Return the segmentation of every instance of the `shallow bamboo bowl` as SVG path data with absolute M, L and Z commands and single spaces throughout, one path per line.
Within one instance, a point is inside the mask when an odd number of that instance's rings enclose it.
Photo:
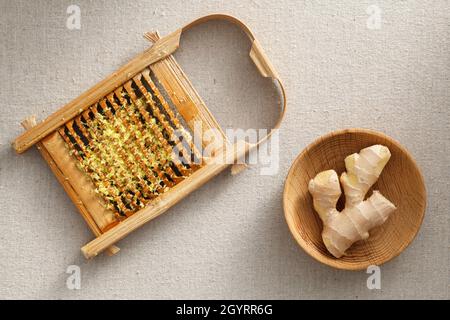
M 424 216 L 426 204 L 426 192 L 423 178 L 417 165 L 409 152 L 397 142 L 384 134 L 364 129 L 349 129 L 333 132 L 321 137 L 308 146 L 296 159 L 292 165 L 285 182 L 283 201 L 285 217 L 291 232 L 298 243 L 307 253 L 317 260 L 329 266 L 341 269 L 354 270 L 366 269 L 369 265 L 380 265 L 399 255 L 412 241 L 420 228 Z M 357 242 L 347 250 L 347 254 L 339 259 L 334 258 L 326 249 L 321 239 L 322 222 L 313 208 L 312 198 L 308 190 L 308 181 L 321 171 L 329 169 L 335 169 L 339 176 L 345 169 L 344 158 L 349 155 L 374 144 L 381 144 L 387 146 L 390 150 L 392 155 L 390 160 L 384 169 L 379 179 L 372 189 L 379 191 L 398 207 L 382 226 L 372 229 L 369 239 Z M 344 194 L 338 202 L 338 209 L 342 210 Z M 372 193 L 371 189 L 368 194 Z

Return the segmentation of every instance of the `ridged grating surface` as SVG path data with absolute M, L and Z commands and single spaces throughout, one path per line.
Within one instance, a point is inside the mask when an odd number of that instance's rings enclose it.
M 121 217 L 129 216 L 147 204 L 150 200 L 167 191 L 195 171 L 199 165 L 199 156 L 193 144 L 191 135 L 184 127 L 153 81 L 149 69 L 145 70 L 64 125 L 59 130 L 72 154 L 77 158 L 79 168 L 89 176 L 96 187 L 95 191 L 106 200 L 107 206 Z

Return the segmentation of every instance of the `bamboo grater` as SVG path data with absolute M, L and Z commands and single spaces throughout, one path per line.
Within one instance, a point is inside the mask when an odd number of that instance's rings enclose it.
M 32 116 L 21 122 L 26 131 L 12 143 L 18 154 L 23 152 L 35 144 L 96 237 L 81 249 L 86 258 L 91 258 L 106 250 L 111 256 L 120 250 L 114 244 L 136 229 L 164 212 L 183 198 L 231 165 L 234 173 L 239 172 L 243 166 L 233 163 L 268 138 L 270 133 L 255 144 L 249 144 L 242 141 L 232 144 L 226 140 L 225 134 L 172 55 L 178 47 L 182 33 L 193 26 L 214 19 L 224 20 L 235 24 L 243 30 L 251 42 L 250 56 L 263 77 L 270 77 L 280 90 L 281 102 L 280 116 L 274 128 L 278 128 L 284 115 L 286 102 L 283 86 L 275 70 L 249 28 L 236 18 L 222 14 L 213 14 L 198 19 L 162 38 L 156 32 L 144 34 L 146 38 L 154 43 L 151 47 L 137 56 L 112 74 L 38 124 Z M 193 140 L 194 126 L 199 123 L 204 131 L 211 129 L 226 142 L 226 146 L 215 150 L 212 157 L 205 158 Z M 218 157 L 227 157 L 233 161 L 213 161 Z

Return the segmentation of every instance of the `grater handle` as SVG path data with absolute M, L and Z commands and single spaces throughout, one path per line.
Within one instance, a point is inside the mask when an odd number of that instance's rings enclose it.
M 203 16 L 191 22 L 167 36 L 167 38 L 176 39 L 177 43 L 176 48 L 178 48 L 180 39 L 182 33 L 197 25 L 213 20 L 220 20 L 227 21 L 236 25 L 243 31 L 252 43 L 251 49 L 249 55 L 252 60 L 263 77 L 272 78 L 275 86 L 279 89 L 280 98 L 279 107 L 280 105 L 280 110 L 278 118 L 274 126 L 267 135 L 261 138 L 256 144 L 252 144 L 248 146 L 248 150 L 247 152 L 269 139 L 273 132 L 280 127 L 282 120 L 283 120 L 286 109 L 287 100 L 284 86 L 276 70 L 265 53 L 261 45 L 247 25 L 235 17 L 225 14 L 217 13 Z M 232 168 L 232 173 L 239 173 L 246 167 L 240 164 L 235 164 Z M 151 36 L 146 36 L 151 40 Z
M 225 14 L 216 13 L 200 17 L 173 33 L 181 36 L 182 32 L 186 31 L 195 26 L 212 20 L 222 20 L 227 21 L 236 25 L 243 31 L 252 43 L 251 49 L 249 55 L 263 77 L 270 77 L 276 82 L 280 90 L 281 100 L 280 104 L 281 108 L 278 120 L 273 129 L 277 129 L 280 125 L 285 113 L 286 105 L 287 104 L 284 86 L 276 70 L 265 53 L 261 45 L 252 32 L 249 27 L 240 20 L 233 16 Z M 270 136 L 270 132 L 269 135 L 258 141 L 257 145 L 266 140 Z
M 276 70 L 265 53 L 261 45 L 254 35 L 250 28 L 237 18 L 226 14 L 210 14 L 196 19 L 177 31 L 177 34 L 181 35 L 183 31 L 185 31 L 197 25 L 213 20 L 222 20 L 227 21 L 236 25 L 243 31 L 252 43 L 251 49 L 249 55 L 262 76 L 272 78 L 274 84 L 278 87 L 280 95 L 280 103 L 279 101 L 280 110 L 278 118 L 274 126 L 267 135 L 263 137 L 256 143 L 248 146 L 248 152 L 270 138 L 273 132 L 279 128 L 284 117 L 287 103 L 285 89 L 283 84 Z M 231 171 L 233 175 L 239 173 L 245 169 L 247 165 L 238 163 L 232 166 Z
M 201 17 L 191 22 L 182 28 L 180 34 L 184 31 L 186 31 L 197 25 L 213 20 L 220 20 L 227 21 L 239 27 L 246 35 L 249 39 L 252 44 L 250 52 L 250 56 L 260 72 L 264 77 L 271 77 L 277 79 L 279 78 L 277 73 L 275 69 L 270 61 L 264 52 L 259 42 L 255 37 L 253 33 L 243 22 L 236 18 L 232 16 L 224 14 L 212 14 L 205 16 Z

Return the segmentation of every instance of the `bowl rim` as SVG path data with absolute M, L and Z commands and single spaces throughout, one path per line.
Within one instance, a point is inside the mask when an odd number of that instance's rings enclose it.
M 329 138 L 345 134 L 353 134 L 364 133 L 378 137 L 386 140 L 393 144 L 403 152 L 411 163 L 418 174 L 419 179 L 424 192 L 424 206 L 421 215 L 419 224 L 412 237 L 401 250 L 384 259 L 377 265 L 379 266 L 388 262 L 400 255 L 414 240 L 419 232 L 423 223 L 427 207 L 428 198 L 425 181 L 421 170 L 416 161 L 409 151 L 395 139 L 381 132 L 370 129 L 354 127 L 355 128 L 350 128 L 334 130 L 316 138 L 299 153 L 293 161 L 287 174 L 284 182 L 283 195 L 282 199 L 283 203 L 283 208 L 285 220 L 289 228 L 291 234 L 299 245 L 306 253 L 317 261 L 330 267 L 342 270 L 357 271 L 364 270 L 371 265 L 368 261 L 366 263 L 362 262 L 357 263 L 354 265 L 347 265 L 340 263 L 338 263 L 339 259 L 332 260 L 326 259 L 310 246 L 304 240 L 295 229 L 288 219 L 286 204 L 288 200 L 287 191 L 287 182 L 297 165 L 297 162 L 309 152 L 309 150 L 318 145 L 325 142 Z

